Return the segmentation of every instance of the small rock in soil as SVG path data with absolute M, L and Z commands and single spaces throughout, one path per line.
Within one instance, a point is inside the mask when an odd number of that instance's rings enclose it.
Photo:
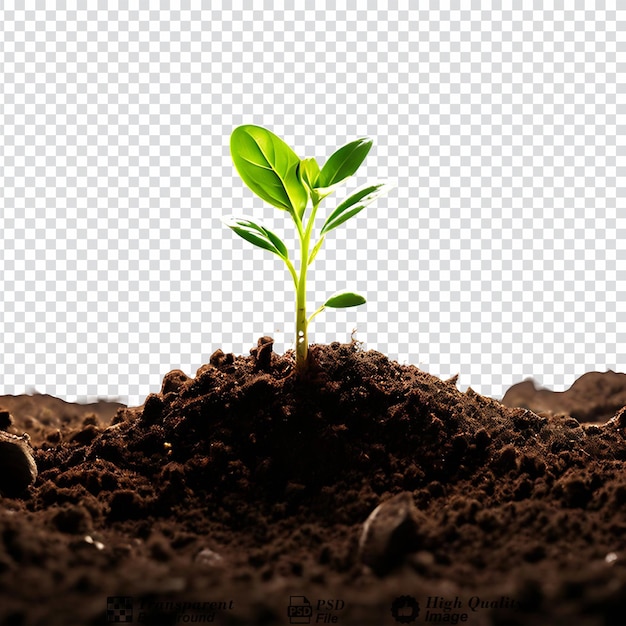
M 257 347 L 250 350 L 251 355 L 255 358 L 256 364 L 256 369 L 264 371 L 268 371 L 270 367 L 273 345 L 274 341 L 272 337 L 264 336 L 258 339 Z
M 179 392 L 181 387 L 190 379 L 182 370 L 171 370 L 164 378 L 162 383 L 161 394 L 164 396 L 172 392 Z
M 204 548 L 199 552 L 195 558 L 196 563 L 210 568 L 223 566 L 224 560 L 222 556 L 209 548 Z
M 217 349 L 210 357 L 209 363 L 215 367 L 221 367 L 225 365 L 229 365 L 234 363 L 234 355 L 231 353 L 224 353 L 221 349 Z
M 412 495 L 408 492 L 403 492 L 380 504 L 370 515 L 363 526 L 359 544 L 359 552 L 360 560 L 378 575 L 383 576 L 400 563 L 403 557 L 407 554 L 415 551 L 419 548 L 421 529 L 424 525 L 423 517 L 415 506 Z
M 92 425 L 87 425 L 81 430 L 76 433 L 70 437 L 70 441 L 75 442 L 86 445 L 92 442 L 100 434 L 100 430 L 96 426 Z
M 7 496 L 16 496 L 24 492 L 35 480 L 37 476 L 37 468 L 33 456 L 27 443 L 26 437 L 19 437 L 0 431 L 0 492 Z

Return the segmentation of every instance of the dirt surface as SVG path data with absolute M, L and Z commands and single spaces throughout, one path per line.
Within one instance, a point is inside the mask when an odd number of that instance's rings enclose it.
M 0 414 L 0 429 L 19 435 L 27 432 L 33 446 L 39 447 L 46 441 L 50 443 L 58 443 L 62 440 L 69 440 L 87 425 L 91 424 L 102 429 L 109 426 L 118 409 L 126 408 L 125 404 L 103 401 L 86 404 L 70 403 L 47 394 L 35 394 L 33 395 L 0 395 L 0 411 L 8 412 L 12 417 L 10 422 Z
M 160 393 L 150 394 L 142 407 L 68 405 L 48 396 L 34 396 L 23 413 L 19 398 L 1 397 L 0 427 L 7 432 L 0 441 L 0 486 L 29 476 L 23 455 L 28 454 L 28 441 L 14 437 L 28 432 L 38 474 L 33 484 L 0 499 L 0 624 L 78 625 L 115 623 L 176 624 L 527 624 L 626 625 L 626 410 L 620 409 L 605 423 L 580 423 L 572 414 L 539 414 L 456 388 L 456 380 L 443 381 L 412 366 L 397 364 L 376 351 L 363 351 L 357 342 L 311 347 L 314 366 L 304 381 L 293 376 L 293 353 L 274 355 L 270 338 L 263 338 L 248 358 L 217 351 L 192 379 L 177 370 L 166 375 Z
M 557 392 L 542 388 L 537 388 L 533 380 L 526 380 L 511 387 L 506 393 L 502 400 L 503 404 L 514 407 L 524 407 L 536 412 L 549 412 L 571 416 L 582 422 L 605 422 L 609 419 L 620 409 L 626 405 L 626 373 L 606 372 L 588 372 L 575 381 L 570 388 L 562 392 Z

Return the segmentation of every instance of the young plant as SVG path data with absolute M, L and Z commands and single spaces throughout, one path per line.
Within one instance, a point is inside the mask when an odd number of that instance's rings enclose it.
M 284 242 L 273 232 L 247 217 L 227 217 L 222 221 L 242 238 L 277 255 L 284 261 L 293 280 L 296 293 L 296 372 L 300 374 L 306 370 L 308 362 L 308 326 L 314 317 L 326 308 L 347 308 L 365 303 L 365 297 L 347 290 L 333 294 L 307 319 L 306 286 L 307 271 L 320 249 L 327 234 L 361 211 L 369 204 L 388 191 L 389 185 L 381 182 L 362 187 L 340 203 L 325 221 L 319 233 L 319 240 L 311 247 L 314 220 L 320 203 L 353 175 L 363 162 L 372 145 L 372 140 L 364 138 L 349 143 L 332 154 L 321 169 L 314 158 L 300 159 L 286 143 L 267 129 L 252 125 L 244 125 L 236 128 L 231 135 L 230 148 L 234 165 L 245 184 L 258 196 L 275 207 L 287 212 L 295 224 L 300 242 L 300 260 L 299 271 L 294 267 Z M 310 199 L 312 209 L 306 221 L 305 214 Z

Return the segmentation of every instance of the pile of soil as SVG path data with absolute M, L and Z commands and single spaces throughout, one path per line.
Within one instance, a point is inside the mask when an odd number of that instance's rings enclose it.
M 558 411 L 511 407 L 436 377 L 353 343 L 310 346 L 312 366 L 305 378 L 294 376 L 294 353 L 273 354 L 271 338 L 263 337 L 247 358 L 217 351 L 192 379 L 179 370 L 165 375 L 160 393 L 151 394 L 140 408 L 112 404 L 52 406 L 60 400 L 33 395 L 30 408 L 20 411 L 21 398 L 1 397 L 0 484 L 0 612 L 0 624 L 172 624 L 195 623 L 250 624 L 422 624 L 426 623 L 626 625 L 626 407 L 617 411 L 604 423 L 580 423 L 575 405 Z M 38 473 L 32 484 L 18 462 L 31 449 Z M 30 442 L 12 436 L 30 434 Z

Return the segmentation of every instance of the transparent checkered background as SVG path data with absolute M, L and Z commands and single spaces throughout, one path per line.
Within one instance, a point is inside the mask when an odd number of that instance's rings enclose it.
M 531 376 L 552 389 L 564 389 L 587 370 L 626 369 L 626 11 L 613 2 L 591 11 L 578 2 L 524 10 L 491 10 L 481 2 L 464 3 L 390 2 L 390 8 L 340 9 L 331 2 L 303 2 L 297 11 L 251 0 L 228 9 L 207 1 L 206 8 L 157 9 L 157 3 L 63 3 L 66 9 L 44 10 L 49 3 L 4 3 L 0 15 L 0 159 L 1 291 L 0 393 L 42 392 L 78 402 L 107 397 L 138 405 L 174 367 L 193 375 L 217 348 L 246 355 L 262 334 L 274 335 L 279 353 L 293 347 L 294 297 L 288 273 L 278 258 L 241 240 L 218 219 L 229 214 L 251 215 L 283 236 L 296 253 L 294 233 L 287 214 L 266 205 L 243 186 L 231 163 L 228 144 L 232 128 L 247 122 L 269 127 L 304 156 L 322 161 L 338 147 L 360 136 L 372 136 L 375 146 L 352 183 L 320 207 L 319 222 L 352 188 L 377 179 L 395 178 L 397 189 L 329 236 L 309 275 L 310 310 L 335 290 L 350 288 L 368 298 L 366 307 L 322 313 L 311 326 L 311 342 L 349 341 L 351 332 L 368 347 L 442 377 L 460 373 L 459 385 L 499 398 L 510 385 Z

